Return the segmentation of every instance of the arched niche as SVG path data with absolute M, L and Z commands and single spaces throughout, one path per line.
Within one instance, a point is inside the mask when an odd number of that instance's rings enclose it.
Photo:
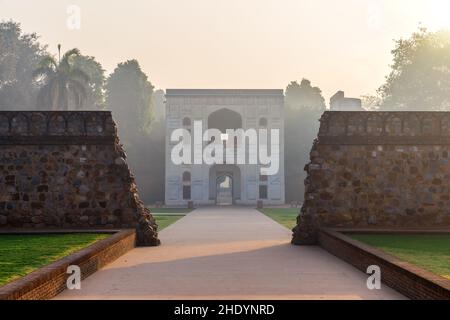
M 232 184 L 232 189 L 233 205 L 237 201 L 241 199 L 241 172 L 239 167 L 235 165 L 215 165 L 210 167 L 209 174 L 209 199 L 217 201 L 217 192 L 218 182 L 222 182 L 224 177 L 229 177 Z
M 403 129 L 403 134 L 407 136 L 416 136 L 421 135 L 421 120 L 416 115 L 412 114 L 407 116 L 404 120 Z
M 398 136 L 402 134 L 402 119 L 398 116 L 394 115 L 389 117 L 388 117 L 385 124 L 385 131 L 388 136 Z
M 86 131 L 88 135 L 103 135 L 104 132 L 103 121 L 97 114 L 93 113 L 88 113 L 85 117 Z
M 28 119 L 25 115 L 22 114 L 18 114 L 11 119 L 11 133 L 16 134 L 24 134 L 28 133 L 29 128 L 29 124 Z
M 30 132 L 34 135 L 42 135 L 46 133 L 47 131 L 47 118 L 41 113 L 39 113 L 35 112 L 37 113 L 32 113 L 30 117 Z
M 338 136 L 345 135 L 346 131 L 346 122 L 344 117 L 340 115 L 336 115 L 331 117 L 330 118 L 328 124 L 328 135 L 333 136 Z
M 375 115 L 370 115 L 367 119 L 366 128 L 367 134 L 375 136 L 378 136 L 382 134 L 383 130 L 383 120 L 380 116 L 373 114 Z
M 444 116 L 441 120 L 441 134 L 446 137 L 450 137 L 450 116 Z
M 66 133 L 67 126 L 66 121 L 66 119 L 60 114 L 55 114 L 50 117 L 48 127 L 48 131 L 50 135 L 62 135 Z
M 67 130 L 69 134 L 74 135 L 85 135 L 86 131 L 85 130 L 85 126 L 83 117 L 79 114 L 73 114 L 68 118 L 67 125 Z
M 219 129 L 222 133 L 226 133 L 226 129 L 237 129 L 242 128 L 242 116 L 238 112 L 225 108 L 216 111 L 210 114 L 208 118 L 208 129 Z
M 10 126 L 9 128 L 10 123 L 8 117 L 1 115 L 0 116 L 0 134 L 3 135 L 7 135 L 9 132 Z
M 422 134 L 426 136 L 438 136 L 440 133 L 440 122 L 438 118 L 434 116 L 430 115 L 429 117 L 428 115 L 423 117 L 421 124 L 422 130 Z
M 366 122 L 365 117 L 358 115 L 353 115 L 355 116 L 350 116 L 348 120 L 347 131 L 347 135 L 352 136 L 360 136 L 365 134 L 366 126 Z

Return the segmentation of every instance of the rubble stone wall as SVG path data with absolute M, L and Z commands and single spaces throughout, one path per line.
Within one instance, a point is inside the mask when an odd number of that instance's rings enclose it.
M 450 227 L 450 113 L 446 112 L 325 112 L 321 119 L 320 131 L 310 154 L 310 162 L 305 168 L 307 174 L 305 196 L 305 200 L 294 231 L 293 244 L 315 244 L 317 240 L 317 232 L 320 227 L 355 227 L 359 228 L 376 227 L 403 228 Z
M 99 229 L 137 228 L 138 243 L 142 245 L 158 245 L 156 225 L 149 211 L 140 200 L 134 179 L 125 160 L 126 156 L 119 141 L 115 124 L 110 112 L 0 112 L 0 229 Z

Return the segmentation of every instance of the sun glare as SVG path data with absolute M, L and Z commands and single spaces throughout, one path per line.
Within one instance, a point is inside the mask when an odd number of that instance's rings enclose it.
M 429 14 L 430 23 L 433 27 L 438 29 L 442 28 L 446 28 L 450 29 L 450 0 L 430 0 L 427 5 L 429 9 L 430 15 Z

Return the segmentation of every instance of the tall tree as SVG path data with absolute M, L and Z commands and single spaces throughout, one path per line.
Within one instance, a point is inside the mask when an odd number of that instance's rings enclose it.
M 362 106 L 364 110 L 369 111 L 376 111 L 380 109 L 381 100 L 379 96 L 378 95 L 366 94 L 367 95 L 362 95 L 360 98 L 362 102 Z
M 302 79 L 300 84 L 296 81 L 291 82 L 287 87 L 285 92 L 286 96 L 286 104 L 289 108 L 293 109 L 302 110 L 323 110 L 325 107 L 325 101 L 322 95 L 320 88 L 312 86 L 310 81 L 306 79 Z
M 135 173 L 136 181 L 139 188 L 141 198 L 146 204 L 154 203 L 158 201 L 164 201 L 165 179 L 165 139 L 166 135 L 164 118 L 152 122 L 149 134 L 135 140 L 131 146 L 125 146 L 128 158 L 128 162 L 132 171 Z
M 153 116 L 154 120 L 160 120 L 165 118 L 165 94 L 164 90 L 158 89 L 160 90 L 156 90 L 153 94 Z
M 121 141 L 124 145 L 130 167 L 135 176 L 143 201 L 150 202 L 163 200 L 164 192 L 164 153 L 165 133 L 163 123 L 159 122 L 152 123 L 152 102 L 153 86 L 144 72 L 140 68 L 138 61 L 130 60 L 119 64 L 107 80 L 106 87 L 106 108 L 112 111 L 114 118 L 118 125 Z
M 34 73 L 34 75 L 38 82 L 44 83 L 39 94 L 37 104 L 39 109 L 46 108 L 50 108 L 53 110 L 69 110 L 70 103 L 73 102 L 75 109 L 81 109 L 87 97 L 87 91 L 89 80 L 89 76 L 82 70 L 74 65 L 74 59 L 80 56 L 80 51 L 77 49 L 71 49 L 64 54 L 62 58 L 57 61 L 53 56 L 49 55 L 43 57 Z M 60 44 L 57 49 L 60 50 Z
M 286 88 L 285 97 L 285 175 L 286 199 L 288 202 L 295 201 L 302 201 L 304 196 L 304 182 L 306 175 L 304 171 L 304 167 L 309 161 L 309 156 L 313 141 L 317 136 L 319 125 L 318 121 L 321 115 L 326 109 L 325 101 L 319 88 L 312 86 L 309 80 L 303 79 L 299 85 L 296 81 L 290 83 Z
M 24 110 L 26 109 L 30 110 L 35 108 L 35 102 L 38 90 L 38 86 L 33 80 L 33 73 L 42 57 L 46 54 L 46 47 L 41 45 L 38 41 L 39 37 L 35 34 L 26 34 L 22 33 L 20 24 L 12 21 L 0 22 L 0 109 Z
M 82 55 L 78 55 L 73 59 L 74 67 L 81 70 L 87 74 L 89 78 L 87 89 L 87 95 L 84 107 L 84 109 L 89 110 L 100 110 L 105 109 L 105 97 L 104 88 L 106 80 L 105 75 L 105 71 L 100 63 L 96 61 L 94 57 Z
M 393 52 L 393 61 L 391 73 L 387 76 L 385 84 L 379 88 L 378 92 L 382 99 L 382 109 L 425 110 L 450 110 L 450 31 L 444 30 L 433 33 L 428 31 L 424 28 L 420 28 L 417 32 L 413 33 L 409 39 L 403 39 L 397 40 Z
M 153 87 L 147 76 L 140 68 L 138 61 L 134 60 L 130 60 L 119 64 L 112 74 L 108 78 L 106 86 L 106 105 L 107 109 L 111 110 L 117 122 L 122 137 L 127 140 L 126 144 L 130 145 L 136 139 L 143 134 L 148 134 L 152 118 L 152 99 Z

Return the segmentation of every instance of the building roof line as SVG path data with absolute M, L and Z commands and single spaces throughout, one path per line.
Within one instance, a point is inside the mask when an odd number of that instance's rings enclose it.
M 255 95 L 283 95 L 284 93 L 283 89 L 166 89 L 166 96 L 180 96 L 193 95 L 193 96 L 197 95 L 206 96 L 211 95 L 209 96 L 224 95 L 235 95 L 233 96 L 240 95 L 246 96 Z

